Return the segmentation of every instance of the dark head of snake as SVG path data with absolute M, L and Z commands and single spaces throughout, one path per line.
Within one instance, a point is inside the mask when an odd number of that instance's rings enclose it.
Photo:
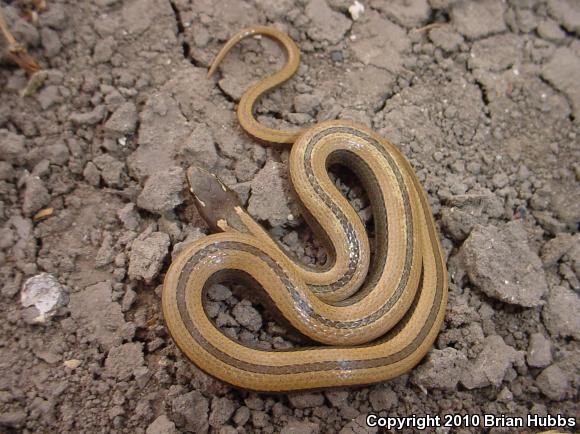
M 228 188 L 222 180 L 214 174 L 205 169 L 198 166 L 190 166 L 187 170 L 187 178 L 190 190 L 194 197 L 196 206 L 199 212 L 202 217 L 215 232 L 224 231 L 224 224 L 244 233 L 243 225 L 239 220 L 235 209 L 242 206 L 238 196 L 235 192 Z

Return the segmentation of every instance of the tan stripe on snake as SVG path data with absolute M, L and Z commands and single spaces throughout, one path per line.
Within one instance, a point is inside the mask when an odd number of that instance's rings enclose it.
M 441 327 L 447 302 L 447 271 L 427 197 L 409 163 L 394 145 L 365 127 L 346 121 L 328 121 L 296 133 L 267 128 L 254 118 L 254 105 L 261 95 L 290 78 L 299 67 L 299 49 L 288 36 L 272 28 L 254 27 L 237 33 L 220 51 L 209 71 L 210 77 L 231 47 L 246 37 L 261 34 L 277 41 L 286 50 L 287 62 L 281 70 L 250 88 L 242 97 L 238 109 L 239 124 L 251 135 L 264 142 L 292 144 L 289 166 L 292 184 L 303 205 L 307 221 L 326 243 L 329 256 L 326 266 L 319 268 L 308 267 L 293 260 L 242 207 L 236 195 L 215 176 L 201 168 L 191 167 L 188 171 L 188 181 L 199 211 L 212 227 L 223 232 L 205 237 L 189 245 L 172 263 L 165 277 L 162 299 L 165 321 L 176 344 L 191 361 L 211 375 L 241 388 L 276 392 L 374 383 L 394 378 L 413 368 L 430 349 Z M 284 318 L 293 327 L 319 345 L 285 350 L 266 350 L 247 347 L 221 333 L 206 313 L 203 303 L 208 285 L 225 280 L 241 281 L 263 290 L 268 306 Z M 371 244 L 360 218 L 329 178 L 328 167 L 336 162 L 355 171 L 366 190 L 372 205 L 375 234 L 371 258 Z

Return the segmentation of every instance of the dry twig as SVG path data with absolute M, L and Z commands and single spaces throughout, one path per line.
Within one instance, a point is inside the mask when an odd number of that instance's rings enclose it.
M 8 44 L 6 52 L 6 57 L 29 73 L 34 73 L 40 70 L 40 67 L 36 60 L 26 51 L 25 47 L 18 43 L 10 31 L 3 14 L 1 5 L 0 7 L 0 30 Z

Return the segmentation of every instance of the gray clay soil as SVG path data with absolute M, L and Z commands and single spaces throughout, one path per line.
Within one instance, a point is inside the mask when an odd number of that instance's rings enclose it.
M 49 0 L 36 21 L 25 18 L 26 1 L 0 1 L 12 31 L 44 68 L 31 84 L 24 72 L 4 64 L 0 72 L 0 431 L 10 433 L 258 433 L 373 433 L 379 430 L 364 426 L 367 413 L 402 416 L 451 414 L 560 415 L 579 419 L 580 353 L 580 187 L 580 3 L 576 0 L 490 0 L 475 2 L 444 0 L 363 0 L 364 12 L 348 12 L 352 0 L 225 0 L 173 0 L 93 1 Z M 429 195 L 448 259 L 450 294 L 445 324 L 431 352 L 415 370 L 395 380 L 373 386 L 299 394 L 267 395 L 238 390 L 211 378 L 188 362 L 169 338 L 160 309 L 160 285 L 172 256 L 187 243 L 209 233 L 185 189 L 184 168 L 194 162 L 212 168 L 237 192 L 251 213 L 304 262 L 323 263 L 325 254 L 304 223 L 287 181 L 288 150 L 260 145 L 241 131 L 235 116 L 236 103 L 247 86 L 280 67 L 284 59 L 276 45 L 267 40 L 247 40 L 227 57 L 216 79 L 205 79 L 208 63 L 231 33 L 251 24 L 272 24 L 290 34 L 304 54 L 298 75 L 258 103 L 259 120 L 277 128 L 301 128 L 325 119 L 346 118 L 366 124 L 399 146 L 415 168 Z M 258 305 L 242 298 L 236 287 L 216 285 L 210 291 L 207 310 L 226 334 L 248 345 L 274 349 L 300 345 Z M 370 222 L 370 207 L 356 180 L 339 170 L 337 183 L 366 222 Z M 47 288 L 58 308 L 45 312 L 34 304 L 33 289 Z M 54 208 L 49 218 L 33 219 L 37 211 Z M 462 427 L 450 432 L 481 432 L 483 427 Z

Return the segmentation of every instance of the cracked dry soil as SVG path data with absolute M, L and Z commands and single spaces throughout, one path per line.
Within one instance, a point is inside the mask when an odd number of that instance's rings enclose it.
M 20 96 L 28 80 L 23 72 L 4 64 L 0 72 L 0 431 L 10 433 L 271 433 L 378 433 L 364 423 L 368 413 L 397 416 L 458 414 L 557 415 L 579 419 L 580 353 L 580 237 L 580 111 L 580 3 L 573 0 L 433 0 L 361 1 L 364 12 L 349 12 L 351 0 L 226 0 L 49 1 L 34 23 L 24 18 L 25 1 L 0 1 L 13 32 L 43 67 L 34 93 Z M 209 167 L 237 192 L 248 209 L 293 253 L 308 263 L 324 263 L 325 253 L 304 223 L 287 181 L 288 149 L 264 146 L 245 135 L 235 119 L 235 105 L 248 85 L 280 67 L 284 60 L 277 46 L 266 39 L 245 41 L 227 57 L 216 80 L 205 79 L 208 64 L 231 33 L 251 24 L 272 24 L 288 33 L 300 46 L 304 59 L 297 75 L 258 103 L 258 119 L 275 128 L 303 128 L 325 119 L 348 118 L 369 126 L 400 147 L 411 162 L 428 192 L 441 235 L 450 270 L 450 298 L 444 326 L 432 351 L 415 370 L 395 380 L 374 386 L 285 395 L 256 394 L 236 389 L 207 376 L 184 359 L 167 334 L 160 311 L 160 284 L 173 254 L 208 232 L 185 189 L 184 168 L 195 162 Z M 245 344 L 265 348 L 287 348 L 301 344 L 234 286 L 214 285 L 206 309 L 225 334 Z M 338 170 L 336 182 L 369 227 L 373 221 L 368 201 L 352 174 Z M 30 301 L 39 284 L 50 290 L 52 310 Z M 463 426 L 451 432 L 511 432 L 503 429 Z M 54 209 L 49 217 L 34 217 L 47 208 Z M 533 432 L 541 429 L 525 427 L 518 432 Z

